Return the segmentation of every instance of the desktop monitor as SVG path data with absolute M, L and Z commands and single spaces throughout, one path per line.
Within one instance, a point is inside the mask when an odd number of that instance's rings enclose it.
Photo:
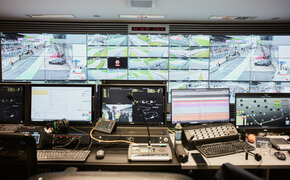
M 290 130 L 290 93 L 237 93 L 235 97 L 236 105 L 235 113 L 236 111 L 235 119 L 235 123 L 237 128 L 241 128 L 243 127 L 248 130 L 267 131 L 285 130 L 286 129 Z
M 187 124 L 203 124 L 216 123 L 229 122 L 230 115 L 229 110 L 230 99 L 229 93 L 229 89 L 223 88 L 199 88 L 195 89 L 172 89 L 171 93 L 172 99 L 171 98 L 172 110 L 172 124 L 180 123 Z
M 135 105 L 132 105 L 132 101 L 127 98 L 129 92 L 133 97 L 136 103 L 140 108 L 143 112 L 148 125 L 166 125 L 166 96 L 167 98 L 166 84 L 153 84 L 149 85 L 139 84 L 102 84 L 98 86 L 99 97 L 98 98 L 99 118 L 103 118 L 116 120 L 118 125 L 143 125 L 146 123 L 142 117 L 140 112 Z
M 101 80 L 101 83 L 104 84 L 167 84 L 167 81 L 165 80 Z
M 32 123 L 40 123 L 48 122 L 65 118 L 71 124 L 91 124 L 94 119 L 94 113 L 95 91 L 96 93 L 95 85 L 91 84 L 33 84 L 30 86 L 31 98 L 30 96 L 31 102 L 30 117 Z
M 4 83 L 0 83 L 0 123 L 3 124 L 23 124 L 25 121 L 25 115 L 26 95 L 26 85 L 24 84 Z

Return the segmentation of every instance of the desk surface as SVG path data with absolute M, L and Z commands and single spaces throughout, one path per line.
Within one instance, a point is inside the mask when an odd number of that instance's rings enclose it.
M 121 144 L 117 147 L 114 147 L 111 145 L 105 148 L 101 148 L 105 151 L 105 155 L 103 159 L 99 160 L 96 159 L 96 152 L 103 144 L 96 144 L 94 141 L 90 154 L 85 162 L 38 162 L 38 165 L 43 167 L 64 166 L 74 166 L 81 167 L 89 169 L 116 170 L 122 170 L 120 169 L 129 170 L 142 170 L 163 171 L 180 170 L 180 164 L 177 159 L 174 151 L 172 147 L 172 161 L 166 162 L 132 162 L 128 161 L 128 147 L 126 147 L 126 144 Z M 106 134 L 98 132 L 94 132 L 94 136 L 100 138 L 100 136 L 112 136 L 118 139 L 118 138 L 130 136 L 132 134 L 136 135 L 136 137 L 142 137 L 147 138 L 147 131 L 146 127 L 141 127 L 131 128 L 125 127 L 123 128 L 118 128 L 114 133 L 110 134 Z M 161 128 L 152 127 L 150 130 L 152 137 L 157 137 L 161 136 L 164 137 L 168 137 L 167 128 Z M 86 128 L 82 129 L 87 131 Z
M 175 157 L 169 162 L 132 162 L 128 161 L 128 148 L 105 148 L 105 155 L 103 159 L 97 160 L 96 157 L 96 150 L 92 149 L 90 154 L 86 161 L 84 162 L 38 162 L 38 165 L 41 166 L 45 167 L 52 166 L 75 166 L 82 167 L 87 169 L 91 169 L 114 170 L 146 170 L 159 171 L 180 170 L 180 164 L 176 158 Z
M 251 152 L 256 153 L 258 153 L 262 155 L 262 160 L 260 161 L 256 161 L 253 155 L 249 154 L 248 159 L 247 161 L 245 158 L 245 152 L 229 155 L 211 158 L 206 158 L 203 156 L 206 162 L 207 162 L 207 166 L 198 166 L 190 154 L 196 152 L 194 153 L 198 153 L 198 151 L 197 150 L 187 151 L 189 154 L 188 162 L 186 163 L 181 163 L 181 169 L 185 170 L 194 169 L 217 169 L 224 163 L 230 163 L 237 166 L 248 169 L 279 169 L 290 168 L 290 154 L 286 151 L 280 151 L 282 152 L 286 155 L 286 159 L 285 161 L 277 159 L 273 152 L 277 152 L 277 150 L 273 148 L 271 148 L 271 152 L 269 156 L 263 156 L 260 148 L 256 148 L 256 150 Z
M 271 149 L 271 153 L 270 153 L 269 157 L 262 156 L 262 160 L 257 162 L 254 158 L 254 156 L 249 154 L 248 160 L 245 160 L 245 153 L 239 153 L 225 156 L 210 158 L 204 158 L 207 163 L 208 166 L 197 166 L 194 160 L 191 156 L 190 153 L 197 152 L 199 152 L 197 150 L 189 151 L 189 157 L 188 162 L 186 163 L 182 163 L 181 165 L 181 169 L 185 170 L 192 169 L 218 169 L 222 164 L 226 163 L 230 163 L 237 166 L 248 169 L 279 169 L 290 168 L 290 154 L 286 151 L 280 151 L 285 153 L 286 157 L 286 161 L 278 160 L 273 153 L 278 151 L 274 149 Z M 253 152 L 261 154 L 259 149 L 258 147 L 255 151 L 251 151 Z
M 169 162 L 132 162 L 128 161 L 128 148 L 120 147 L 122 148 L 105 148 L 105 157 L 101 160 L 97 160 L 95 157 L 96 151 L 93 147 L 89 156 L 85 162 L 38 162 L 38 165 L 44 167 L 48 166 L 52 167 L 57 166 L 69 166 L 88 167 L 92 169 L 117 170 L 122 170 L 120 169 L 129 170 L 149 170 L 158 171 L 165 170 L 163 171 L 176 170 L 183 170 L 206 169 L 217 169 L 223 164 L 227 162 L 240 167 L 248 169 L 290 169 L 290 155 L 287 151 L 283 151 L 286 156 L 286 161 L 279 160 L 274 156 L 274 152 L 278 151 L 272 148 L 269 157 L 262 157 L 262 161 L 256 161 L 253 156 L 249 154 L 248 160 L 245 160 L 245 153 L 240 153 L 224 156 L 212 158 L 203 158 L 207 161 L 207 166 L 197 166 L 190 154 L 194 152 L 199 152 L 196 150 L 188 151 L 189 155 L 188 162 L 180 164 L 176 158 L 174 150 L 172 150 L 173 160 Z M 173 143 L 174 141 L 174 135 L 170 133 L 170 138 Z M 253 152 L 261 154 L 259 147 Z

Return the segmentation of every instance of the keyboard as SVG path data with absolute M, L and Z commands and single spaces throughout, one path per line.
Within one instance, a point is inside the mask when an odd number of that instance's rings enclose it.
M 0 132 L 13 132 L 11 133 L 15 132 L 20 129 L 21 126 L 24 126 L 21 124 L 0 124 Z
M 243 152 L 244 152 L 246 148 L 247 151 L 251 151 L 255 150 L 255 147 L 251 146 L 251 145 L 244 141 L 237 140 L 231 141 L 230 141 L 214 143 L 200 145 L 195 147 L 206 157 L 208 158 L 212 157 L 216 157 L 221 156 Z
M 86 161 L 87 158 L 90 153 L 90 150 L 37 150 L 37 161 L 77 161 L 81 162 Z

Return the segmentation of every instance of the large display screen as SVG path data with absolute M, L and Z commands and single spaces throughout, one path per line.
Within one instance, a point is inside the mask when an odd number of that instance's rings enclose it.
M 192 84 L 202 82 L 207 82 L 207 87 L 216 86 L 222 88 L 230 88 L 231 94 L 231 103 L 234 103 L 234 94 L 238 92 L 289 92 L 290 64 L 290 36 L 272 35 L 207 35 L 175 34 L 57 34 L 43 33 L 39 34 L 27 33 L 1 33 L 1 51 L 2 75 L 3 81 L 36 81 L 40 82 L 53 81 L 72 82 L 76 81 L 91 82 L 97 82 L 103 80 L 168 80 L 169 90 L 171 84 Z
M 138 85 L 134 84 L 128 85 L 122 85 L 104 84 L 99 86 L 99 91 L 101 97 L 99 99 L 99 104 L 100 112 L 99 117 L 116 120 L 120 124 L 145 124 L 146 122 L 151 125 L 165 125 L 165 96 L 166 92 L 165 85 Z M 129 92 L 134 99 L 134 101 L 140 108 L 140 110 L 137 109 L 137 106 L 133 105 L 132 101 L 127 96 Z M 145 121 L 142 116 L 141 111 L 144 113 Z
M 182 89 L 184 90 L 176 89 L 172 89 L 171 94 L 172 102 L 171 100 L 172 108 L 172 124 L 178 123 L 197 124 L 204 124 L 222 122 L 229 122 L 229 89 L 219 88 L 212 89 L 206 88 L 200 88 L 196 89 Z
M 65 118 L 70 122 L 78 122 L 88 124 L 92 123 L 93 115 L 93 103 L 94 99 L 93 95 L 95 90 L 92 85 L 90 86 L 80 86 L 76 85 L 66 86 L 61 86 L 47 85 L 43 86 L 39 85 L 31 85 L 31 122 L 42 122 L 58 120 Z
M 290 93 L 248 93 L 246 94 L 236 94 L 236 115 L 235 119 L 236 125 L 239 128 L 243 127 L 249 129 L 249 128 L 262 129 L 272 129 L 276 128 L 277 129 L 290 128 Z

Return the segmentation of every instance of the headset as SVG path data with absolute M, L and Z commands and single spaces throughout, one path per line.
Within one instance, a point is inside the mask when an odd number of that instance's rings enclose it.
M 248 159 L 248 155 L 249 153 L 253 155 L 254 155 L 255 160 L 258 161 L 262 160 L 262 156 L 258 153 L 254 153 L 249 151 L 245 148 L 244 147 L 245 153 L 246 151 L 245 158 L 247 161 Z
M 69 125 L 68 119 L 67 121 L 64 117 L 64 119 L 58 120 L 54 120 L 52 123 L 52 129 L 57 133 L 65 133 L 67 130 L 67 128 Z

